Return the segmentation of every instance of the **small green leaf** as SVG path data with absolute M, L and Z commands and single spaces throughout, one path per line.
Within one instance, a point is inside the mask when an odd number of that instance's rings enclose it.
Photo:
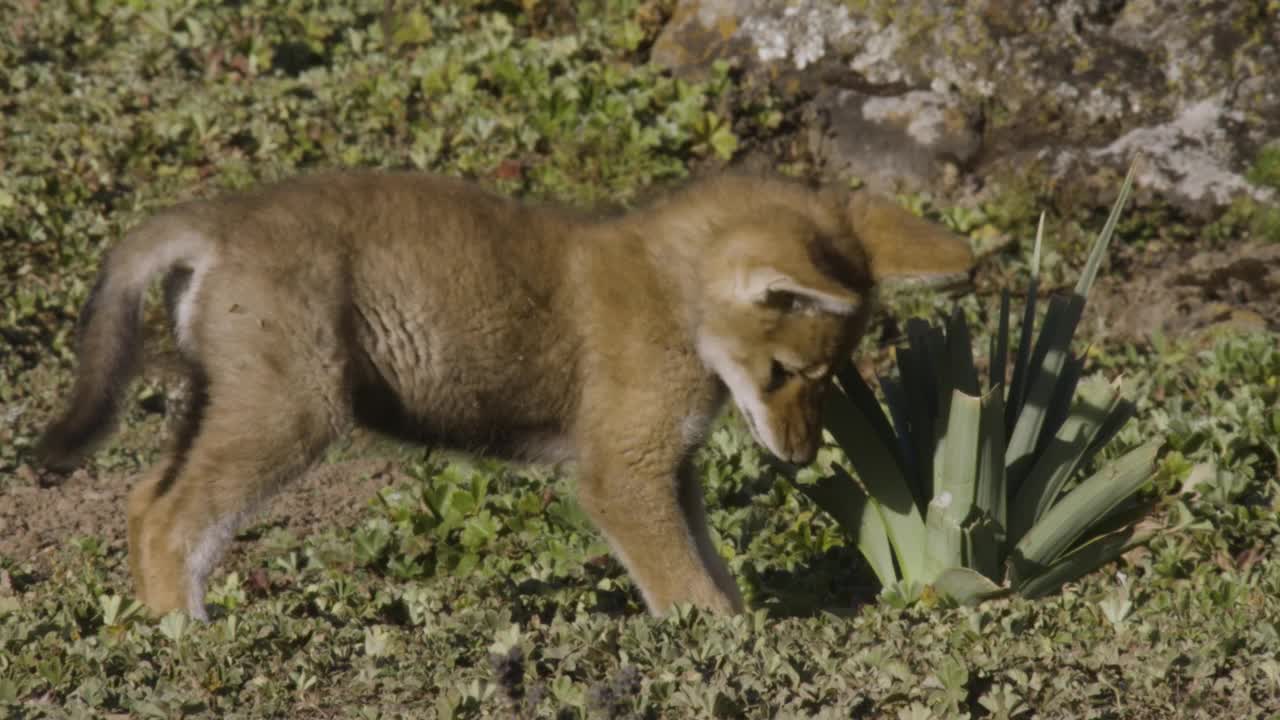
M 180 641 L 185 635 L 190 623 L 190 620 L 185 612 L 179 610 L 170 612 L 163 617 L 159 624 L 160 633 L 171 641 L 176 642 Z
M 712 134 L 710 138 L 710 144 L 713 149 L 719 158 L 726 161 L 731 160 L 736 151 L 739 143 L 736 135 L 726 123 L 717 128 Z

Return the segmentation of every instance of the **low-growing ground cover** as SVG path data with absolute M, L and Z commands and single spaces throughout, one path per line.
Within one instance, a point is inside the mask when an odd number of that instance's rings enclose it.
M 117 440 L 81 472 L 50 488 L 30 464 L 27 449 L 69 384 L 73 321 L 104 247 L 147 212 L 175 201 L 315 167 L 349 165 L 416 167 L 472 177 L 509 192 L 580 202 L 630 202 L 648 187 L 753 151 L 782 152 L 791 109 L 722 66 L 700 83 L 674 80 L 642 62 L 667 7 L 663 3 L 597 2 L 570 13 L 553 4 L 452 3 L 418 9 L 318 0 L 278 11 L 262 3 L 16 3 L 0 24 L 0 715 L 18 717 L 937 717 L 1265 717 L 1280 714 L 1280 559 L 1275 558 L 1280 446 L 1280 350 L 1275 333 L 1221 330 L 1139 344 L 1115 339 L 1089 347 L 1087 371 L 1120 378 L 1139 409 L 1103 461 L 1158 435 L 1168 439 L 1148 496 L 1160 500 L 1155 519 L 1164 529 L 1149 546 L 1041 601 L 1001 600 L 970 609 L 877 600 L 874 576 L 828 517 L 773 471 L 731 416 L 698 457 L 715 532 L 755 612 L 726 620 L 688 610 L 655 622 L 572 500 L 572 485 L 563 469 L 526 469 L 424 452 L 359 434 L 242 533 L 225 570 L 211 581 L 212 622 L 145 619 L 131 601 L 125 565 L 123 500 L 130 479 L 162 446 L 166 405 L 182 401 L 160 354 L 140 384 Z M 994 328 L 992 293 L 1019 282 L 1038 204 L 1013 194 L 975 209 L 921 207 L 964 231 L 1008 236 L 1024 247 L 984 262 L 974 295 L 960 299 L 981 348 Z M 1230 226 L 1164 228 L 1161 208 L 1146 208 L 1123 221 L 1110 278 L 1123 283 L 1136 258 L 1173 243 L 1231 248 Z M 1061 230 L 1043 265 L 1045 288 L 1074 276 L 1083 256 L 1078 227 L 1097 228 L 1097 212 L 1051 219 Z M 950 307 L 951 300 L 917 292 L 887 298 L 899 316 Z M 884 365 L 893 334 L 890 327 L 864 346 L 864 365 Z M 806 158 L 778 155 L 778 164 L 806 173 Z

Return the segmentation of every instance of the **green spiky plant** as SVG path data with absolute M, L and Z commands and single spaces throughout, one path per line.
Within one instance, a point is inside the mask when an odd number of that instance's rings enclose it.
M 1098 378 L 1081 379 L 1083 360 L 1069 348 L 1088 295 L 1132 186 L 1132 167 L 1072 294 L 1050 298 L 1038 335 L 1034 334 L 1043 215 L 1037 235 L 1018 346 L 1010 356 L 1010 294 L 1004 291 L 984 389 L 974 362 L 969 327 L 958 307 L 943 327 L 915 318 L 906 325 L 909 344 L 897 351 L 898 378 L 879 378 L 889 412 L 888 417 L 855 367 L 841 372 L 824 408 L 824 424 L 856 471 L 857 480 L 837 463 L 829 476 L 801 489 L 836 520 L 859 547 L 888 594 L 910 602 L 927 589 L 965 604 L 1012 592 L 1032 597 L 1048 594 L 1148 539 L 1151 533 L 1138 522 L 1151 508 L 1133 497 L 1152 474 L 1160 440 L 1149 441 L 1083 478 L 1077 477 L 1134 413 L 1133 403 L 1119 396 L 1117 385 Z M 1011 377 L 1006 390 L 1005 375 L 1011 358 Z

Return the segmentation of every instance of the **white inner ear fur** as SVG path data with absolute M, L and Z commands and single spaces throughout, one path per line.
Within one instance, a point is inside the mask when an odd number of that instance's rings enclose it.
M 722 339 L 704 335 L 697 340 L 697 349 L 700 357 L 706 366 L 718 375 L 728 388 L 737 406 L 744 416 L 751 432 L 757 441 L 777 457 L 787 459 L 787 453 L 776 433 L 767 408 L 763 400 L 760 388 L 743 366 L 733 360 L 727 350 Z
M 839 315 L 849 315 L 856 311 L 858 303 L 845 295 L 837 295 L 807 286 L 784 274 L 772 269 L 755 269 L 740 273 L 736 279 L 734 291 L 738 300 L 745 303 L 759 303 L 764 301 L 769 292 L 786 292 L 811 300 L 820 310 Z

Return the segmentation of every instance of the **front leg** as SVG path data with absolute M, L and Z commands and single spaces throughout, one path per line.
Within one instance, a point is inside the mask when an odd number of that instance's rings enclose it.
M 720 613 L 735 613 L 743 610 L 741 594 L 722 557 L 715 551 L 705 518 L 701 488 L 688 463 L 688 451 L 679 437 L 664 437 L 665 433 L 634 430 L 634 424 L 629 431 L 608 432 L 597 426 L 597 436 L 584 448 L 578 476 L 578 493 L 581 504 L 599 528 L 640 589 L 650 611 L 657 616 L 664 615 L 675 602 L 688 602 Z

